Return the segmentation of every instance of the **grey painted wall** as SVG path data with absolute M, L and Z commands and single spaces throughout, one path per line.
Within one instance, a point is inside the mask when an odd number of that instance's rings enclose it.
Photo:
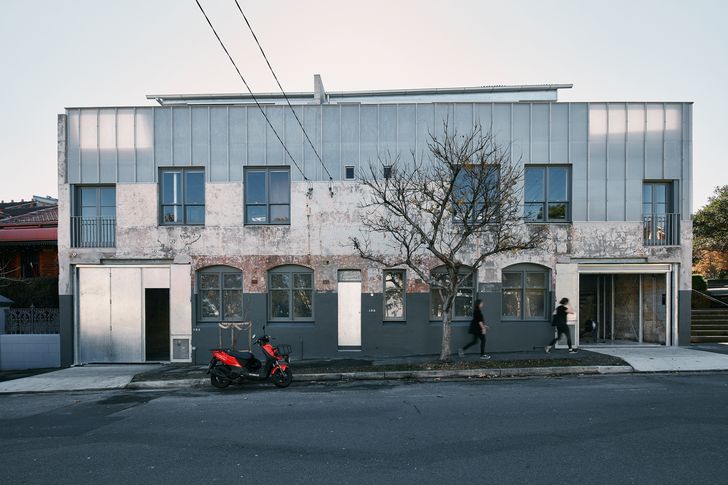
M 74 360 L 74 306 L 73 295 L 59 295 L 59 324 L 60 346 L 60 366 L 67 367 L 73 364 Z
M 691 335 L 691 310 L 692 290 L 680 290 L 678 294 L 678 313 L 678 345 L 682 346 L 686 345 L 690 345 Z
M 365 166 L 382 154 L 409 156 L 410 152 L 425 154 L 428 133 L 440 131 L 445 118 L 456 132 L 469 130 L 475 122 L 492 131 L 500 144 L 512 146 L 513 157 L 524 163 L 573 164 L 573 221 L 632 221 L 641 219 L 641 188 L 643 179 L 679 180 L 679 206 L 685 218 L 691 213 L 692 105 L 687 103 L 432 103 L 315 105 L 294 107 L 334 180 L 342 179 L 344 165 Z M 241 181 L 244 165 L 290 165 L 293 180 L 303 179 L 255 106 L 203 106 L 69 109 L 67 124 L 67 177 L 69 184 L 156 182 L 158 166 L 205 166 L 209 182 Z M 267 106 L 266 113 L 309 180 L 329 180 L 304 137 L 291 111 L 285 106 Z
M 273 343 L 283 343 L 291 345 L 293 359 L 397 356 L 439 354 L 441 338 L 441 322 L 429 320 L 430 297 L 428 293 L 407 293 L 407 320 L 402 322 L 382 321 L 382 293 L 362 293 L 362 347 L 360 352 L 337 351 L 337 294 L 333 292 L 320 292 L 315 294 L 315 321 L 292 323 L 275 322 L 267 323 L 265 331 L 277 340 Z M 489 326 L 486 352 L 528 350 L 545 345 L 554 336 L 550 322 L 500 322 L 500 289 L 477 294 L 485 303 L 484 315 Z M 219 347 L 219 329 L 216 323 L 196 322 L 193 332 L 193 362 L 200 364 L 208 363 L 210 356 L 209 349 Z M 261 334 L 267 318 L 266 294 L 248 294 L 243 297 L 248 309 L 246 317 L 253 322 L 254 333 Z M 472 337 L 468 334 L 469 319 L 453 322 L 451 347 L 453 351 L 467 343 Z M 230 341 L 229 333 L 224 333 L 222 346 L 228 346 Z

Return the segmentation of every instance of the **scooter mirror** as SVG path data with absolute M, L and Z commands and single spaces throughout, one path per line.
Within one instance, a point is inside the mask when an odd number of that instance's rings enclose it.
M 252 337 L 253 340 L 255 340 L 256 336 L 256 334 L 253 334 Z

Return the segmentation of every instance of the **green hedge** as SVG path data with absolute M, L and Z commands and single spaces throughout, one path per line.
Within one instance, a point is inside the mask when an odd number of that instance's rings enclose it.
M 0 279 L 0 294 L 13 301 L 12 307 L 17 308 L 26 308 L 32 305 L 41 308 L 58 308 L 58 278 L 53 278 L 43 277 L 41 278 L 17 279 L 8 279 L 4 278 Z
M 705 280 L 702 275 L 698 274 L 693 274 L 692 277 L 692 287 L 693 289 L 698 291 L 705 292 L 707 289 L 707 284 Z

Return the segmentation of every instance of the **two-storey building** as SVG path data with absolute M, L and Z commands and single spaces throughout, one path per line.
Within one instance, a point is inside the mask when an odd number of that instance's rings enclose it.
M 60 288 L 63 364 L 94 362 L 207 361 L 208 349 L 219 344 L 219 322 L 247 320 L 293 346 L 295 358 L 332 357 L 353 351 L 370 356 L 438 353 L 441 330 L 438 294 L 405 268 L 383 269 L 356 257 L 349 238 L 359 234 L 359 205 L 363 190 L 356 180 L 358 171 L 383 154 L 424 154 L 428 136 L 446 120 L 457 131 L 469 130 L 477 122 L 512 150 L 513 163 L 524 164 L 524 224 L 547 224 L 550 236 L 542 249 L 491 258 L 459 293 L 454 332 L 455 346 L 465 340 L 468 314 L 473 298 L 484 298 L 489 331 L 488 351 L 528 349 L 545 344 L 554 332 L 549 319 L 556 298 L 569 297 L 577 309 L 574 332 L 588 319 L 599 321 L 599 343 L 678 345 L 690 342 L 692 105 L 685 102 L 558 102 L 557 91 L 570 85 L 515 86 L 327 93 L 317 76 L 313 92 L 288 95 L 305 132 L 280 94 L 257 94 L 263 112 L 248 95 L 149 95 L 159 106 L 70 108 L 58 117 L 59 230 Z

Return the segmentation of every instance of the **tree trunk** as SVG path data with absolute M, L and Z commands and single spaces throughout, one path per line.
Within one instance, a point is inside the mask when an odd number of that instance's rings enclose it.
M 441 350 L 440 357 L 440 361 L 450 361 L 450 357 L 451 353 L 450 349 L 451 331 L 451 326 L 453 315 L 453 311 L 454 293 L 453 293 L 444 299 L 443 311 L 442 332 Z

